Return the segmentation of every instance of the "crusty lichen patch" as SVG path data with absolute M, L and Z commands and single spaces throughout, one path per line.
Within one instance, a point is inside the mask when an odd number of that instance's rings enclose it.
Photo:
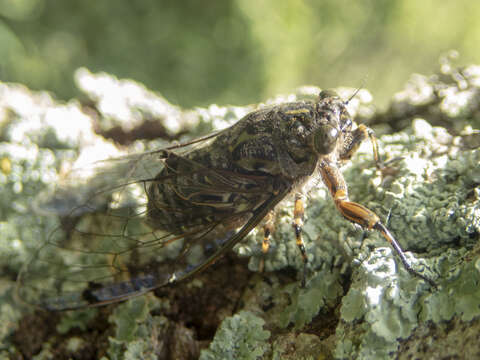
M 236 304 L 237 313 L 220 315 L 225 319 L 208 350 L 202 353 L 203 358 L 278 358 L 289 353 L 288 344 L 294 343 L 304 357 L 347 358 L 384 358 L 408 349 L 407 341 L 437 342 L 427 323 L 438 329 L 445 323 L 459 329 L 480 317 L 480 255 L 478 242 L 480 230 L 480 151 L 475 144 L 475 129 L 479 129 L 480 67 L 472 66 L 461 70 L 450 68 L 437 77 L 416 76 L 393 100 L 389 114 L 398 121 L 398 129 L 378 137 L 383 159 L 395 159 L 382 174 L 375 170 L 370 144 L 365 143 L 344 171 L 352 199 L 374 210 L 387 225 L 402 246 L 414 268 L 439 284 L 437 290 L 405 271 L 390 247 L 379 235 L 358 230 L 341 217 L 321 184 L 308 194 L 304 235 L 308 254 L 307 283 L 305 289 L 300 288 L 303 266 L 291 226 L 292 204 L 287 200 L 277 210 L 277 222 L 271 250 L 265 258 L 265 274 L 253 277 L 242 298 L 230 300 Z M 22 348 L 37 332 L 22 334 L 23 343 L 11 343 L 11 336 L 18 328 L 19 318 L 30 311 L 13 298 L 15 274 L 57 222 L 55 218 L 40 216 L 31 208 L 38 194 L 54 186 L 68 169 L 67 165 L 88 148 L 103 149 L 110 154 L 120 154 L 113 142 L 95 134 L 92 123 L 107 119 L 105 127 L 125 121 L 127 112 L 141 120 L 141 114 L 170 119 L 165 125 L 171 138 L 188 128 L 197 134 L 209 128 L 224 127 L 242 117 L 253 107 L 219 107 L 182 111 L 134 82 L 121 82 L 105 74 L 92 74 L 85 70 L 77 74 L 79 84 L 99 107 L 95 117 L 74 101 L 62 105 L 46 93 L 35 93 L 18 85 L 0 84 L 0 184 L 2 191 L 0 202 L 0 260 L 3 271 L 0 295 L 0 308 L 2 355 L 22 354 Z M 201 348 L 209 345 L 196 341 L 194 328 L 162 315 L 168 305 L 159 293 L 159 300 L 152 295 L 120 305 L 110 314 L 104 328 L 111 336 L 98 337 L 102 355 L 113 357 L 168 357 L 168 344 L 162 343 L 172 328 L 181 340 L 178 344 L 191 344 L 190 353 L 198 354 Z M 92 345 L 82 341 L 100 315 L 96 310 L 59 315 L 56 334 L 43 332 L 43 344 L 36 351 L 40 359 L 52 356 L 54 346 L 72 354 Z M 260 247 L 261 231 L 256 231 L 235 249 L 242 256 L 250 256 L 249 270 L 257 271 L 262 258 Z M 375 124 L 379 118 L 367 91 L 363 90 L 351 101 L 352 112 Z M 315 96 L 319 88 L 305 87 L 293 94 L 271 100 L 276 102 Z M 165 145 L 164 140 L 133 142 L 129 148 L 137 152 Z M 112 87 L 108 100 L 94 90 L 96 81 Z M 124 90 L 135 94 L 136 102 L 129 109 Z M 119 101 L 122 112 L 115 116 L 115 108 L 104 101 Z M 469 342 L 466 353 L 474 354 L 479 342 Z M 67 120 L 75 124 L 74 132 L 66 133 Z M 354 90 L 341 89 L 340 94 L 346 97 Z M 171 125 L 176 115 L 181 126 Z M 455 71 L 465 75 L 458 80 Z M 208 280 L 197 286 L 208 287 Z M 460 337 L 463 331 L 451 331 Z M 183 354 L 179 349 L 169 353 Z

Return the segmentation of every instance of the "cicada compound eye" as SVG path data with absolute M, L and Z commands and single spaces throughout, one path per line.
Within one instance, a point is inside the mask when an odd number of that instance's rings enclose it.
M 319 154 L 325 155 L 331 153 L 334 149 L 338 139 L 339 134 L 339 130 L 329 124 L 325 124 L 315 131 L 313 138 L 313 147 L 315 151 Z

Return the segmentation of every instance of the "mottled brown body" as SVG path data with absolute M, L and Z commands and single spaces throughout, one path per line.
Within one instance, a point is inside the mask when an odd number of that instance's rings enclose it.
M 316 101 L 299 101 L 262 108 L 247 115 L 228 129 L 192 142 L 140 155 L 137 160 L 148 157 L 149 161 L 163 162 L 163 169 L 145 177 L 140 176 L 109 189 L 100 191 L 91 198 L 91 204 L 105 198 L 106 193 L 118 202 L 111 206 L 100 223 L 109 225 L 107 231 L 86 231 L 81 227 L 72 231 L 78 238 L 70 245 L 65 245 L 65 239 L 51 238 L 38 252 L 38 262 L 59 265 L 47 269 L 62 276 L 43 288 L 35 288 L 36 273 L 26 271 L 20 278 L 19 283 L 23 282 L 42 298 L 39 305 L 50 310 L 61 310 L 100 305 L 123 300 L 165 285 L 182 281 L 201 271 L 214 262 L 264 220 L 263 253 L 269 250 L 269 238 L 273 230 L 273 210 L 286 196 L 293 195 L 295 200 L 293 226 L 296 242 L 306 266 L 307 256 L 302 237 L 304 206 L 302 197 L 307 181 L 312 177 L 320 177 L 328 188 L 338 210 L 346 219 L 367 229 L 379 231 L 392 246 L 408 271 L 435 286 L 432 281 L 412 269 L 398 243 L 376 214 L 362 205 L 349 200 L 347 186 L 339 169 L 343 163 L 349 160 L 364 139 L 370 138 L 377 168 L 382 169 L 375 138 L 372 131 L 363 125 L 354 128 L 345 103 L 334 92 L 323 91 Z M 138 192 L 138 185 L 142 185 L 143 191 L 142 201 L 135 205 L 119 206 L 130 201 L 129 194 Z M 78 265 L 64 265 L 61 259 L 75 256 L 81 259 L 87 253 L 89 266 L 80 261 Z M 88 204 L 72 209 L 72 214 L 94 213 L 97 209 Z M 50 257 L 59 257 L 58 262 L 51 261 Z M 164 251 L 160 261 L 156 257 Z
M 224 220 L 229 215 L 243 213 L 247 214 L 252 212 L 270 196 L 285 187 L 299 191 L 304 182 L 318 170 L 319 165 L 324 161 L 337 165 L 346 159 L 354 141 L 358 141 L 352 134 L 350 117 L 343 102 L 337 97 L 326 97 L 317 102 L 300 101 L 269 107 L 250 113 L 229 129 L 221 133 L 209 144 L 179 157 L 172 153 L 166 160 L 166 167 L 159 175 L 159 179 L 172 174 L 171 181 L 152 182 L 149 191 L 150 196 L 149 211 L 150 222 L 153 227 L 178 233 L 193 227 Z M 175 174 L 192 173 L 191 178 L 175 178 Z M 337 139 L 330 139 L 328 134 L 323 134 L 330 131 L 338 134 Z M 321 144 L 317 144 L 319 138 L 326 137 Z

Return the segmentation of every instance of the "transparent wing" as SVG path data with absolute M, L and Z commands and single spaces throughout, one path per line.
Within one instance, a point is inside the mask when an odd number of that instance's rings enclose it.
M 60 218 L 62 224 L 50 234 L 48 241 L 40 247 L 19 275 L 18 294 L 23 301 L 51 310 L 66 310 L 115 302 L 139 295 L 161 286 L 183 280 L 202 270 L 247 235 L 288 192 L 287 186 L 280 186 L 273 190 L 265 190 L 265 184 L 273 182 L 271 178 L 259 176 L 254 177 L 206 168 L 170 151 L 163 150 L 121 159 L 110 162 L 86 184 L 63 186 L 47 201 L 36 206 L 55 212 Z M 197 225 L 175 233 L 152 228 L 148 221 L 150 185 L 171 181 L 173 176 L 177 182 L 188 184 L 188 191 L 197 195 L 214 191 L 216 201 L 215 206 L 225 205 L 229 210 L 211 219 L 204 219 Z M 219 200 L 238 195 L 257 197 L 261 194 L 260 200 L 254 207 L 237 209 L 229 204 L 219 204 Z M 174 155 L 187 171 L 177 172 L 173 175 L 162 173 L 164 158 Z M 203 182 L 196 182 L 194 173 L 208 174 L 209 187 Z M 171 209 L 178 212 L 184 209 Z M 187 210 L 194 212 L 195 208 Z
M 87 166 L 81 166 L 69 172 L 68 176 L 62 180 L 53 193 L 40 194 L 34 206 L 35 213 L 47 216 L 53 214 L 71 217 L 73 208 L 78 212 L 94 212 L 104 206 L 112 192 L 119 192 L 118 200 L 125 202 L 117 206 L 127 206 L 135 203 L 138 199 L 138 184 L 154 178 L 164 167 L 164 160 L 172 150 L 176 150 L 179 154 L 189 152 L 198 144 L 205 146 L 209 140 L 217 136 L 222 132 L 216 132 L 189 142 L 157 150 L 99 161 L 91 163 Z

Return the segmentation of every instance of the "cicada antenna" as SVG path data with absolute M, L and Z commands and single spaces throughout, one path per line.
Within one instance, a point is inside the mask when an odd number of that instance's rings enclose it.
M 364 77 L 360 86 L 360 87 L 357 88 L 352 95 L 345 103 L 345 105 L 348 105 L 351 100 L 355 97 L 362 88 L 364 88 L 364 87 L 366 83 L 366 77 Z

